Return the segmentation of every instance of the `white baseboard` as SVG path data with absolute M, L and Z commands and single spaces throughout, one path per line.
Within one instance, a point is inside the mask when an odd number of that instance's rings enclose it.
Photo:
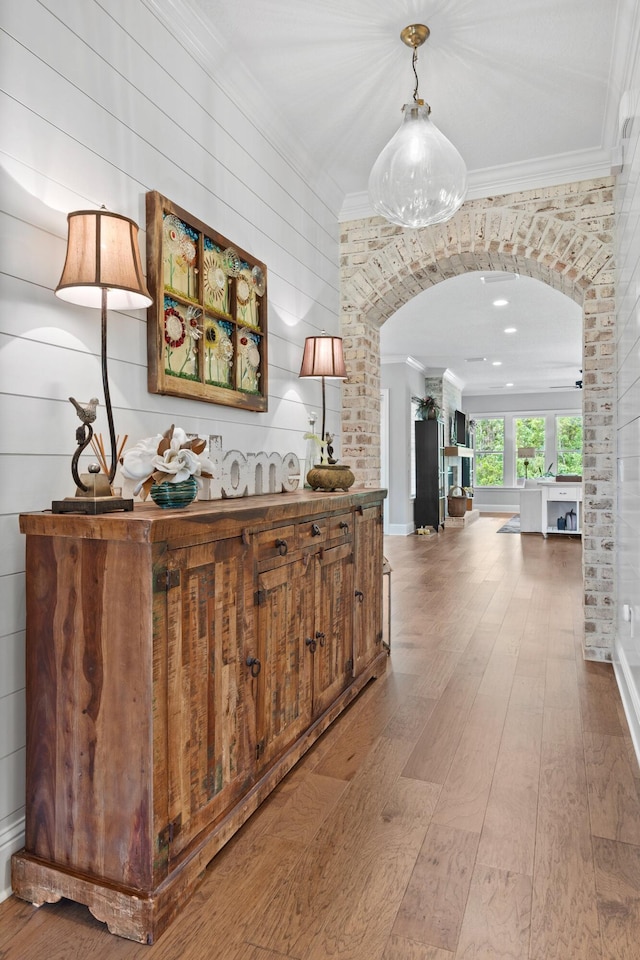
M 23 814 L 8 822 L 0 832 L 0 903 L 11 895 L 11 855 L 24 847 L 25 835 L 25 818 Z
M 510 516 L 520 512 L 520 504 L 506 505 L 503 503 L 497 504 L 483 503 L 475 496 L 473 502 L 473 507 L 483 513 L 504 513 L 510 515 Z
M 624 648 L 617 640 L 614 644 L 614 653 L 613 664 L 615 674 L 637 759 L 640 765 L 640 691 L 634 678 Z
M 413 534 L 415 531 L 415 525 L 411 522 L 406 524 L 389 524 L 386 535 L 393 536 L 407 536 Z

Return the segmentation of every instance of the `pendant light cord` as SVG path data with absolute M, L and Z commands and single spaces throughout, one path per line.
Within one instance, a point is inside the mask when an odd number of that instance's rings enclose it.
M 413 94 L 413 98 L 414 102 L 418 103 L 418 77 L 416 67 L 417 59 L 418 55 L 416 46 L 413 50 L 412 61 L 412 68 L 414 73 L 415 81 L 415 86 Z

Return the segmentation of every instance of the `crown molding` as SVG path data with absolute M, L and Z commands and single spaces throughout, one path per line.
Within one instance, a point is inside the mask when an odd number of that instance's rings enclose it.
M 584 151 L 577 151 L 515 164 L 473 170 L 468 172 L 468 189 L 466 200 L 480 199 L 498 195 L 515 193 L 538 188 L 611 176 L 612 156 L 609 150 L 598 148 Z M 364 219 L 377 216 L 370 205 L 366 191 L 346 195 L 339 217 L 340 222 Z
M 422 373 L 426 370 L 425 366 L 419 361 L 412 356 L 400 355 L 389 355 L 380 358 L 381 365 L 402 364 L 410 367 Z

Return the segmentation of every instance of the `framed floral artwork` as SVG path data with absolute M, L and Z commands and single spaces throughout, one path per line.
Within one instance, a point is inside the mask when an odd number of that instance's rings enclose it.
M 147 282 L 154 301 L 148 312 L 147 334 L 148 350 L 148 388 L 150 392 L 197 399 L 262 412 L 267 411 L 267 270 L 264 264 L 155 191 L 146 195 L 147 239 Z

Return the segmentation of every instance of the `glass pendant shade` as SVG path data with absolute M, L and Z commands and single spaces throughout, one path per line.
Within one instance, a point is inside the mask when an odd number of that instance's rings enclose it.
M 369 199 L 374 210 L 389 221 L 400 226 L 418 228 L 447 221 L 463 203 L 467 189 L 466 166 L 459 152 L 431 121 L 429 105 L 423 102 L 412 102 L 403 107 L 404 116 L 401 126 L 377 158 L 369 178 Z

